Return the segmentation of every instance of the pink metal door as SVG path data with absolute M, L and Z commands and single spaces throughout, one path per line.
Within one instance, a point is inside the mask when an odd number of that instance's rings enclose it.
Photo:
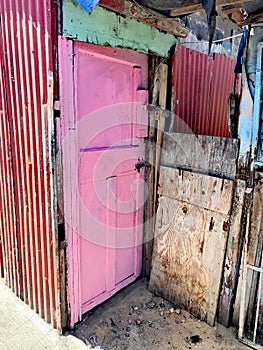
M 144 170 L 138 172 L 135 168 L 137 163 L 143 160 L 145 151 L 144 138 L 147 134 L 147 114 L 146 105 L 148 100 L 147 83 L 147 56 L 125 50 L 119 50 L 75 42 L 74 46 L 63 38 L 61 44 L 61 60 L 68 61 L 61 64 L 62 99 L 65 126 L 64 135 L 64 158 L 65 186 L 64 190 L 65 212 L 67 222 L 69 283 L 68 291 L 71 311 L 71 324 L 75 323 L 81 315 L 108 298 L 120 289 L 135 280 L 141 274 L 142 260 L 143 211 L 144 193 Z M 70 65 L 70 60 L 73 65 L 72 78 L 67 79 Z M 68 103 L 67 98 L 72 98 L 74 102 L 70 108 L 64 108 Z M 74 87 L 73 91 L 68 88 L 71 83 Z M 77 183 L 72 192 L 73 182 Z M 73 51 L 73 60 L 69 50 Z M 67 185 L 72 186 L 69 192 Z

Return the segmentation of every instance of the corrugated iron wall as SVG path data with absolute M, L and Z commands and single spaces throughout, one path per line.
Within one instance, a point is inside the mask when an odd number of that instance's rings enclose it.
M 1 272 L 10 287 L 43 318 L 55 327 L 60 328 L 60 301 L 59 290 L 58 253 L 55 191 L 53 161 L 53 140 L 54 134 L 53 125 L 53 97 L 54 91 L 53 72 L 55 40 L 56 33 L 53 26 L 56 21 L 52 0 L 0 0 L 0 82 L 1 86 L 0 157 L 0 254 Z
M 181 123 L 179 119 L 175 117 L 175 131 L 190 132 L 197 134 L 226 137 L 230 136 L 228 125 L 228 98 L 234 86 L 234 76 L 235 60 L 220 54 L 217 54 L 213 57 L 198 52 L 178 45 L 173 58 L 173 91 L 175 114 L 179 116 L 184 123 Z

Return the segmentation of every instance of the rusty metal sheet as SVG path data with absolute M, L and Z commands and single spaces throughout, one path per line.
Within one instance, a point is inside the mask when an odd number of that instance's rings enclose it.
M 56 209 L 52 146 L 54 130 L 52 113 L 53 105 L 53 84 L 54 39 L 56 34 L 54 26 L 56 22 L 52 0 L 39 1 L 32 1 L 0 0 L 1 41 L 0 42 L 1 103 L 0 148 L 0 169 L 1 191 L 0 199 L 1 209 L 0 223 L 1 235 L 1 270 L 10 287 L 43 318 L 55 327 L 60 327 L 60 300 L 58 262 L 58 252 L 56 226 Z
M 175 117 L 174 132 L 183 132 L 213 136 L 230 137 L 228 125 L 228 99 L 234 85 L 234 74 L 235 60 L 219 54 L 212 57 L 190 49 L 186 48 L 178 44 L 173 59 L 173 94 L 175 113 L 179 118 Z

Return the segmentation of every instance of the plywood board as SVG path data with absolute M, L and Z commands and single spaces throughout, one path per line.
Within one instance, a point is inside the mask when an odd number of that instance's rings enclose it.
M 212 175 L 216 174 L 230 178 L 234 178 L 236 174 L 237 160 L 239 148 L 239 142 L 237 139 L 218 137 L 200 135 L 176 133 L 166 133 L 164 136 L 162 151 L 161 165 L 174 166 L 191 169 L 195 171 L 205 172 Z
M 230 211 L 230 207 L 229 203 L 231 203 L 233 187 L 233 181 L 191 172 L 167 167 L 161 166 L 160 172 L 159 189 L 159 194 L 173 199 L 192 204 L 211 211 L 222 213 L 228 215 Z
M 156 221 L 155 239 L 150 286 L 151 290 L 172 302 L 186 308 L 195 315 L 207 321 L 210 325 L 214 324 L 218 300 L 225 250 L 229 227 L 229 215 L 231 207 L 234 182 L 199 174 L 162 167 L 161 172 L 161 181 L 165 180 L 167 185 L 160 192 L 159 204 Z M 169 185 L 169 179 L 173 179 L 174 182 Z M 210 201 L 202 200 L 203 197 Z

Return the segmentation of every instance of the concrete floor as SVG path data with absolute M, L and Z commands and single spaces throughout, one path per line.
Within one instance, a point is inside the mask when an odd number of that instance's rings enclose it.
M 232 330 L 220 326 L 210 327 L 205 323 L 199 321 L 183 310 L 178 313 L 174 310 L 171 314 L 171 305 L 166 301 L 151 294 L 147 289 L 147 283 L 141 280 L 128 287 L 84 317 L 83 321 L 76 326 L 76 334 L 80 339 L 71 336 L 62 336 L 42 319 L 24 303 L 14 295 L 0 278 L 0 350 L 82 350 L 93 349 L 116 350 L 149 350 L 169 350 L 173 349 L 182 350 L 197 348 L 201 350 L 234 350 L 249 349 L 244 345 L 238 342 Z M 199 345 L 191 344 L 191 336 L 199 334 L 202 341 Z M 146 305 L 154 302 L 154 307 Z M 88 347 L 80 338 L 87 341 Z
M 62 350 L 73 350 L 89 349 L 81 340 L 71 336 L 66 337 L 62 336 L 48 324 L 43 320 L 32 310 L 28 306 L 15 296 L 12 292 L 4 283 L 2 279 L 0 279 L 0 349 L 3 350 Z
M 249 348 L 239 342 L 236 338 L 236 330 L 232 328 L 227 329 L 217 323 L 214 328 L 197 319 L 184 310 L 178 308 L 162 298 L 154 295 L 148 289 L 148 282 L 142 279 L 127 287 L 105 302 L 84 316 L 84 320 L 75 326 L 76 337 L 89 342 L 94 347 L 100 347 L 105 350 L 192 350 L 196 349 L 203 350 L 249 350 Z

